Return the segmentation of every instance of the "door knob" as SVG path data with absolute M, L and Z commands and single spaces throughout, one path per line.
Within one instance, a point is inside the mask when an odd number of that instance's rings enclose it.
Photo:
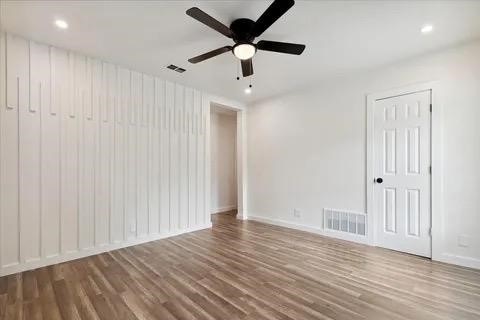
M 376 183 L 380 183 L 379 184 L 383 183 L 383 179 L 381 178 L 377 178 L 375 179 Z

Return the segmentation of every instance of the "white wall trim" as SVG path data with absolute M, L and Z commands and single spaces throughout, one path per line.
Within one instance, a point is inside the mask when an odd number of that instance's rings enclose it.
M 435 260 L 438 261 L 446 263 L 451 264 L 457 265 L 470 268 L 480 269 L 480 259 L 471 258 L 471 257 L 462 256 L 446 253 L 442 253 L 437 255 Z
M 235 204 L 233 205 L 224 206 L 216 208 L 212 208 L 212 213 L 216 214 L 217 213 L 222 213 L 230 211 L 237 209 L 237 205 Z
M 338 239 L 358 243 L 364 244 L 368 244 L 368 238 L 365 236 L 327 230 L 319 227 L 314 227 L 298 223 L 294 223 L 287 221 L 279 219 L 273 219 L 264 217 L 257 215 L 252 215 L 250 213 L 247 220 L 251 220 L 273 225 L 284 227 L 307 232 Z
M 245 104 L 242 104 L 235 101 L 216 96 L 209 95 L 208 100 L 209 105 L 214 104 L 223 108 L 236 111 L 237 126 L 236 141 L 236 147 L 237 195 L 237 218 L 242 220 L 247 219 L 247 148 L 247 135 L 246 112 L 247 108 Z M 208 186 L 211 185 L 211 149 L 210 145 L 211 143 L 210 126 L 208 126 L 207 139 L 207 172 L 208 176 L 207 178 Z M 208 190 L 207 200 L 211 202 L 211 196 L 210 187 L 208 187 Z
M 248 182 L 247 177 L 248 177 L 247 154 L 247 114 L 246 110 L 242 110 L 241 112 L 237 112 L 237 181 L 237 219 L 248 219 L 247 204 L 248 203 L 247 199 L 248 189 L 247 191 Z
M 368 224 L 367 231 L 367 236 L 371 245 L 377 245 L 376 232 L 376 225 L 374 199 L 374 110 L 375 100 L 417 92 L 431 90 L 431 102 L 433 106 L 433 110 L 431 116 L 431 163 L 432 167 L 431 184 L 431 225 L 432 231 L 431 246 L 432 250 L 431 254 L 432 260 L 440 260 L 442 244 L 443 198 L 443 179 L 442 174 L 443 170 L 442 131 L 442 120 L 443 108 L 438 89 L 440 85 L 438 81 L 427 82 L 414 84 L 381 92 L 369 94 L 367 96 L 367 121 L 366 144 L 367 148 L 366 171 L 366 198 L 367 208 L 366 208 Z
M 24 263 L 4 266 L 0 269 L 0 277 L 12 274 L 44 267 L 49 265 L 61 263 L 103 253 L 149 242 L 168 238 L 187 233 L 210 228 L 212 227 L 212 223 L 207 223 L 207 224 L 185 229 L 175 231 L 164 234 L 153 234 L 146 237 L 128 240 L 120 243 L 113 243 L 82 250 L 83 249 L 68 252 L 60 255 L 52 255 L 41 259 L 29 260 Z
M 301 224 L 292 223 L 284 220 L 267 218 L 255 215 L 249 215 L 247 219 L 267 224 L 274 225 L 321 235 L 362 244 L 371 245 L 368 238 L 363 236 L 345 234 L 341 232 L 331 232 L 317 227 L 313 227 Z M 447 253 L 440 253 L 433 260 L 449 264 L 457 265 L 470 268 L 480 269 L 480 260 L 469 257 L 455 255 Z

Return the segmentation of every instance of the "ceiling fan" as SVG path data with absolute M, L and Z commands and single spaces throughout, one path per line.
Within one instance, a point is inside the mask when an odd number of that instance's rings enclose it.
M 225 25 L 198 8 L 194 7 L 187 10 L 186 14 L 233 40 L 236 43 L 232 46 L 225 46 L 211 51 L 187 60 L 191 63 L 195 64 L 214 57 L 221 54 L 231 51 L 241 62 L 243 78 L 253 75 L 253 66 L 252 59 L 257 50 L 271 51 L 281 53 L 300 55 L 305 50 L 305 45 L 299 44 L 281 42 L 262 40 L 255 44 L 253 42 L 255 38 L 263 34 L 268 28 L 294 5 L 294 0 L 275 0 L 260 17 L 257 21 L 244 18 L 234 20 L 229 27 Z

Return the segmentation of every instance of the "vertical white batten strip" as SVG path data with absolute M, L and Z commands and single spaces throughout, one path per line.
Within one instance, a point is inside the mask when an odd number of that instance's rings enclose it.
M 190 144 L 189 137 L 190 139 L 189 120 L 187 108 L 186 90 L 185 93 L 184 102 L 185 110 L 185 114 L 184 125 L 185 127 L 184 132 L 186 136 L 186 144 L 187 142 L 186 150 L 186 154 L 187 160 L 186 158 L 187 178 L 187 184 L 186 188 L 187 192 L 187 201 L 186 205 L 187 205 L 186 211 L 187 217 L 187 227 L 190 227 L 190 172 L 190 163 L 189 159 L 190 153 Z
M 115 155 L 115 118 L 117 110 L 117 97 L 118 91 L 116 86 L 118 81 L 118 74 L 116 66 L 112 66 L 114 75 L 114 79 L 110 80 L 113 82 L 110 84 L 112 91 L 115 87 L 115 91 L 112 95 L 112 104 L 111 109 L 108 116 L 110 117 L 109 132 L 110 133 L 109 140 L 111 148 L 109 150 L 109 193 L 108 191 L 109 199 L 108 203 L 109 219 L 108 224 L 109 228 L 108 243 L 114 243 L 113 234 L 114 234 L 113 229 L 114 226 L 112 216 L 112 207 L 114 187 L 114 169 L 115 161 L 114 163 Z
M 72 83 L 72 102 L 71 107 L 73 110 L 70 115 L 70 117 L 75 118 L 76 126 L 75 128 L 77 133 L 76 136 L 76 159 L 77 163 L 76 172 L 76 205 L 77 223 L 76 227 L 77 235 L 77 246 L 76 251 L 80 250 L 80 213 L 79 209 L 80 189 L 80 145 L 79 141 L 80 131 L 80 126 L 79 122 L 76 118 L 76 114 L 77 110 L 75 101 L 78 99 L 78 92 L 76 88 L 77 82 L 75 78 L 76 72 L 76 65 L 75 56 L 69 55 L 72 59 L 71 63 L 73 64 L 71 71 Z
M 150 217 L 150 208 L 151 210 L 150 200 L 151 196 L 150 195 L 150 158 L 151 154 L 150 145 L 150 139 L 151 141 L 150 132 L 151 122 L 149 109 L 150 109 L 149 97 L 145 97 L 146 90 L 145 87 L 145 74 L 142 78 L 142 92 L 143 90 L 142 99 L 143 111 L 142 115 L 144 119 L 143 120 L 147 127 L 146 131 L 147 133 L 147 138 L 146 147 L 147 151 L 146 158 L 146 184 L 147 208 L 146 212 L 147 226 L 147 234 L 151 234 Z M 148 95 L 148 89 L 147 92 Z M 145 116 L 146 114 L 146 120 Z
M 39 236 L 38 251 L 39 259 L 43 258 L 43 245 L 42 247 L 43 239 L 43 222 L 42 197 L 42 135 L 43 131 L 42 124 L 42 109 L 45 107 L 42 102 L 42 84 L 40 81 L 39 86 L 39 104 L 37 112 L 39 119 L 39 141 L 38 139 L 39 145 L 39 159 L 38 168 L 39 172 L 38 179 L 38 185 L 39 207 Z M 50 70 L 50 67 L 47 69 Z
M 6 67 L 5 54 L 6 56 L 5 47 L 5 35 L 3 32 L 1 21 L 0 24 L 0 109 L 0 134 L 2 131 L 2 120 L 4 109 L 6 109 L 6 74 Z M 2 234 L 3 222 L 3 211 L 1 205 L 3 201 L 2 192 L 2 183 L 0 183 L 0 270 L 3 265 L 3 238 Z M 2 159 L 3 155 L 1 139 L 0 140 L 0 159 Z M 0 165 L 0 181 L 2 181 L 2 175 L 1 162 Z
M 178 120 L 176 121 L 177 127 L 178 143 L 177 150 L 178 154 L 177 165 L 178 192 L 178 198 L 177 217 L 178 229 L 182 228 L 181 224 L 182 208 L 181 200 L 182 186 L 182 168 L 181 164 L 182 156 L 182 147 L 183 119 L 183 115 L 184 101 L 179 99 L 182 105 L 175 105 L 176 110 L 176 114 L 178 114 Z M 183 91 L 179 94 L 184 97 L 184 86 L 180 87 L 177 83 L 176 86 L 181 88 L 179 89 Z M 177 95 L 177 93 L 174 94 Z
M 199 220 L 198 217 L 198 201 L 199 203 L 198 198 L 199 190 L 198 192 L 199 177 L 198 168 L 199 170 L 198 161 L 198 155 L 199 149 L 198 151 L 199 137 L 199 123 L 198 110 L 199 108 L 198 101 L 202 102 L 201 101 L 201 95 L 197 92 L 196 96 L 194 103 L 194 117 L 195 123 L 194 127 L 195 139 L 196 143 L 195 144 L 195 195 L 195 221 L 197 225 Z
M 158 130 L 157 134 L 159 135 L 158 140 L 159 155 L 158 158 L 159 173 L 158 184 L 158 231 L 160 235 L 162 232 L 162 214 L 163 202 L 162 195 L 164 190 L 162 186 L 163 170 L 163 154 L 162 152 L 163 148 L 163 144 L 162 142 L 164 133 L 163 126 L 164 111 L 165 101 L 165 82 L 160 80 L 159 78 L 155 78 L 156 85 L 155 90 L 156 92 L 158 87 L 163 87 L 162 95 L 157 95 L 156 93 L 156 98 L 159 103 L 158 108 Z M 160 82 L 160 85 L 157 83 Z
M 203 171 L 202 169 L 203 177 L 203 214 L 204 218 L 203 223 L 206 224 L 208 219 L 210 219 L 210 213 L 208 209 L 209 204 L 210 200 L 209 196 L 207 202 L 207 194 L 209 194 L 208 190 L 210 190 L 210 185 L 208 185 L 207 176 L 207 171 L 210 166 L 208 162 L 209 156 L 206 154 L 210 152 L 208 148 L 208 143 L 207 128 L 206 129 L 207 121 L 207 110 L 209 115 L 209 111 L 210 109 L 209 104 L 211 104 L 202 98 L 202 122 L 203 144 Z
M 113 75 L 112 79 L 110 79 L 109 88 L 114 93 L 110 96 L 111 104 L 111 109 L 108 114 L 109 120 L 108 128 L 109 136 L 108 140 L 110 145 L 108 160 L 108 198 L 109 196 L 108 205 L 108 219 L 107 228 L 108 234 L 105 245 L 114 243 L 115 234 L 114 215 L 114 199 L 116 199 L 116 188 L 115 184 L 116 182 L 115 175 L 117 156 L 117 141 L 116 134 L 118 123 L 118 107 L 117 103 L 118 85 L 118 71 L 116 65 L 111 65 L 109 74 Z
M 19 143 L 17 150 L 17 184 L 18 218 L 19 242 L 19 258 L 18 256 L 19 263 L 26 262 L 26 258 L 24 253 L 23 242 L 23 234 L 24 230 L 22 228 L 22 214 L 21 191 L 21 148 L 23 144 Z M 27 102 L 28 106 L 21 106 L 20 101 L 20 96 L 21 92 L 20 85 L 20 78 L 17 74 L 17 110 L 16 108 L 17 116 L 17 136 L 18 142 L 20 142 L 20 138 L 21 112 L 22 107 L 29 109 L 30 103 L 30 91 L 27 92 L 28 100 Z M 31 80 L 30 63 L 30 42 L 27 42 L 27 49 L 29 57 L 27 60 L 28 64 L 27 68 L 28 72 L 27 81 L 30 84 Z

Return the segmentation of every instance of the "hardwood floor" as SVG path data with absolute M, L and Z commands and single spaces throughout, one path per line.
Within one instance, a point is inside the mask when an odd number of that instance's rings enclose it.
M 433 262 L 419 257 L 351 243 L 251 221 L 238 221 L 230 215 L 215 215 L 213 228 L 115 251 L 61 264 L 0 278 L 0 319 L 205 319 L 410 319 L 480 319 L 480 271 Z

